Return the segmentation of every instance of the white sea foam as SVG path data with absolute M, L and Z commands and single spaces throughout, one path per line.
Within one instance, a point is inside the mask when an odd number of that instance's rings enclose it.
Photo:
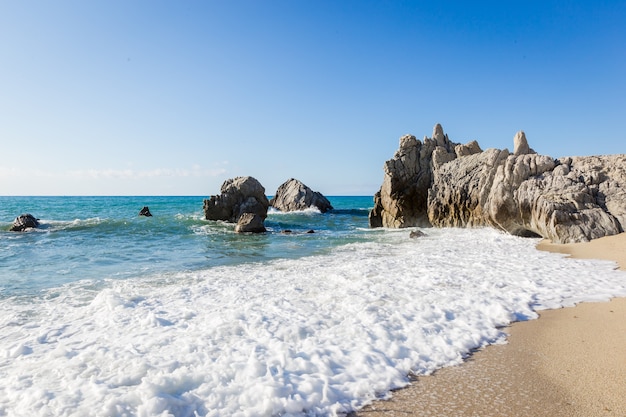
M 276 216 L 285 215 L 289 216 L 298 215 L 303 215 L 301 214 L 310 215 L 314 215 L 321 214 L 321 211 L 316 206 L 311 206 L 307 208 L 302 210 L 286 211 L 284 212 L 275 208 L 270 206 L 268 210 L 268 215 L 278 215 Z
M 535 310 L 626 295 L 626 275 L 609 262 L 565 259 L 561 256 L 535 251 L 533 241 L 504 235 L 492 230 L 442 230 L 427 230 L 428 237 L 408 240 L 408 231 L 371 231 L 375 242 L 346 245 L 331 255 L 209 269 L 205 271 L 138 280 L 110 281 L 103 289 L 88 283 L 73 284 L 34 304 L 8 299 L 0 300 L 0 415 L 23 416 L 266 416 L 341 415 L 406 384 L 408 372 L 424 374 L 443 366 L 458 364 L 473 348 L 504 340 L 501 327 L 513 320 L 537 317 Z

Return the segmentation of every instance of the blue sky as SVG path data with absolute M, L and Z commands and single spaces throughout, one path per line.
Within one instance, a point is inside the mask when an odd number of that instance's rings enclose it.
M 0 0 L 0 195 L 217 195 L 223 180 L 242 175 L 255 176 L 271 195 L 281 183 L 293 176 L 326 195 L 374 195 L 383 181 L 383 162 L 393 156 L 402 135 L 431 136 L 434 124 L 441 123 L 452 141 L 462 143 L 477 139 L 482 148 L 512 148 L 515 132 L 525 130 L 530 146 L 540 153 L 554 156 L 626 153 L 626 2 L 510 1 L 485 2 L 377 1 L 22 1 Z

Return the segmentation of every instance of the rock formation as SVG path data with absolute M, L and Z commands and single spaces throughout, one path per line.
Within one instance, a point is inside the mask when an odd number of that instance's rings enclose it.
M 307 186 L 300 181 L 292 178 L 279 186 L 274 196 L 270 201 L 270 205 L 278 210 L 286 212 L 293 211 L 304 210 L 312 207 L 316 207 L 323 213 L 333 209 L 331 204 L 328 199 L 318 192 L 314 192 Z
M 221 188 L 221 195 L 214 195 L 209 198 L 204 200 L 204 211 L 206 220 L 220 220 L 237 223 L 244 213 L 254 214 L 260 218 L 262 223 L 267 216 L 267 212 L 269 204 L 264 187 L 253 177 L 248 176 L 234 178 L 225 181 Z
M 374 197 L 374 207 L 370 213 L 369 220 L 371 227 L 385 227 L 398 228 L 418 226 L 430 226 L 427 210 L 428 191 L 432 183 L 434 167 L 440 166 L 456 158 L 456 149 L 458 145 L 449 141 L 448 136 L 444 134 L 442 126 L 438 124 L 434 127 L 432 139 L 425 137 L 422 143 L 411 135 L 406 135 L 400 138 L 400 146 L 391 160 L 386 161 L 384 168 L 385 175 L 381 188 Z M 463 154 L 470 154 L 474 149 L 481 150 L 477 145 L 468 144 L 465 148 L 459 148 Z
M 235 227 L 235 232 L 240 233 L 263 233 L 267 231 L 264 225 L 264 218 L 257 214 L 253 213 L 246 212 L 241 215 Z
M 150 211 L 148 206 L 145 206 L 140 210 L 139 215 L 139 216 L 152 217 L 152 215 Z
M 579 242 L 622 232 L 626 223 L 626 155 L 564 158 L 560 160 L 537 154 L 529 147 L 524 132 L 515 134 L 513 155 L 507 150 L 491 149 L 481 152 L 479 147 L 468 144 L 466 148 L 455 146 L 455 156 L 451 157 L 450 152 L 444 152 L 437 125 L 432 139 L 425 139 L 424 145 L 411 143 L 408 150 L 405 137 L 400 140 L 400 148 L 392 160 L 385 163 L 385 178 L 381 189 L 375 197 L 375 206 L 370 215 L 370 226 L 403 227 L 431 225 L 441 227 L 459 227 L 492 226 L 519 236 L 540 236 L 558 243 Z M 437 143 L 430 156 L 418 161 L 414 158 L 408 160 L 405 155 L 432 145 L 432 140 Z M 421 176 L 414 176 L 417 171 L 421 172 Z M 430 179 L 429 184 L 424 184 L 426 178 Z
M 524 131 L 519 131 L 514 138 L 514 154 L 517 155 L 532 154 L 536 153 L 529 147 Z
M 40 224 L 38 220 L 32 214 L 26 213 L 27 214 L 22 214 L 17 217 L 14 221 L 9 231 L 23 231 L 29 228 L 37 228 Z

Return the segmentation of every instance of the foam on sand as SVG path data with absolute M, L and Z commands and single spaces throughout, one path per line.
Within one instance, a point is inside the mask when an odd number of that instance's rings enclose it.
M 376 402 L 359 412 L 357 416 L 380 417 L 395 414 L 445 417 L 461 415 L 497 416 L 508 415 L 528 415 L 545 417 L 598 416 L 626 416 L 626 329 L 626 298 L 616 298 L 608 302 L 578 304 L 575 308 L 540 311 L 540 320 L 516 323 L 506 330 L 510 334 L 507 345 L 489 346 L 475 355 L 461 366 L 442 369 L 430 376 L 420 378 L 408 388 L 395 392 L 391 401 Z M 584 243 L 555 245 L 543 240 L 537 247 L 581 258 L 598 258 L 616 260 L 619 265 L 626 265 L 626 233 Z

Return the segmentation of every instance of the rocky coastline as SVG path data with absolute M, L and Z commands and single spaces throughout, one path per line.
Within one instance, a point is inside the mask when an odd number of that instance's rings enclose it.
M 514 138 L 514 151 L 495 149 L 482 151 L 476 140 L 465 145 L 451 142 L 438 123 L 434 128 L 432 137 L 420 141 L 410 134 L 400 138 L 400 145 L 393 158 L 385 162 L 383 184 L 374 197 L 374 206 L 369 215 L 370 227 L 404 228 L 409 227 L 494 227 L 514 235 L 543 237 L 555 243 L 582 242 L 623 232 L 626 225 L 626 155 L 554 158 L 536 153 L 529 146 L 524 132 L 518 132 Z
M 374 206 L 369 214 L 369 226 L 373 228 L 444 227 L 493 227 L 518 236 L 546 238 L 555 243 L 577 243 L 622 233 L 626 225 L 626 154 L 554 158 L 536 153 L 529 145 L 524 131 L 515 133 L 513 151 L 492 148 L 483 151 L 476 140 L 462 145 L 451 141 L 438 123 L 431 136 L 418 141 L 412 134 L 403 136 L 393 157 L 385 162 L 383 183 L 374 197 Z M 213 195 L 203 201 L 205 220 L 219 220 L 237 224 L 234 231 L 244 233 L 262 233 L 266 231 L 264 224 L 270 206 L 282 211 L 305 210 L 313 206 L 323 213 L 334 209 L 328 199 L 292 177 L 280 186 L 271 200 L 267 198 L 264 187 L 255 178 L 248 176 L 229 179 L 224 182 L 218 195 Z M 23 231 L 40 226 L 38 220 L 30 214 L 22 214 L 15 219 L 10 231 Z M 148 207 L 144 207 L 139 215 L 151 216 Z

